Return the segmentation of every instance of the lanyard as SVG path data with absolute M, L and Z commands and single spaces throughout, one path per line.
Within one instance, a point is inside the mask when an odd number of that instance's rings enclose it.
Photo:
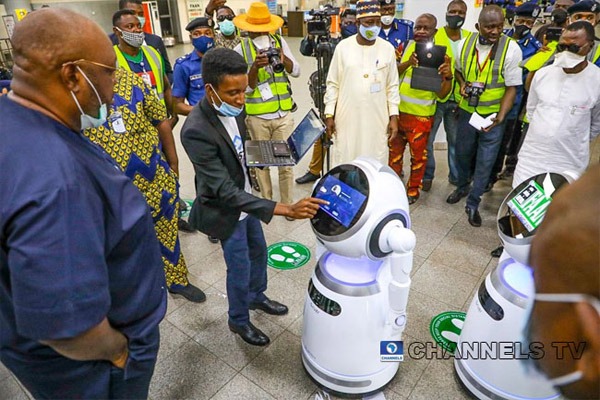
M 477 48 L 475 46 L 476 58 L 477 65 L 478 71 L 478 75 L 485 69 L 491 57 L 493 49 L 493 46 L 492 48 L 488 54 L 485 60 L 483 65 L 480 65 L 479 60 L 479 52 Z

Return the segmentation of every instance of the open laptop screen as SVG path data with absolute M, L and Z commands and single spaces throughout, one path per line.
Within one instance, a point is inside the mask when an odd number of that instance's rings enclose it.
M 325 130 L 325 125 L 313 109 L 311 109 L 296 128 L 288 140 L 288 144 L 293 157 L 297 162 L 306 154 L 316 140 Z

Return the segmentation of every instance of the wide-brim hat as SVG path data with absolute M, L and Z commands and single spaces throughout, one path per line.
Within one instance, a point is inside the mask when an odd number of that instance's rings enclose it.
M 280 28 L 283 25 L 284 21 L 280 16 L 270 14 L 266 4 L 259 2 L 255 2 L 251 4 L 247 13 L 235 17 L 233 21 L 236 27 L 249 32 L 273 32 Z

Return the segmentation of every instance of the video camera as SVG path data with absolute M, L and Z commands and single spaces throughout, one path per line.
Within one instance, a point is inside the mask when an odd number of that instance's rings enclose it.
M 322 9 L 316 10 L 312 9 L 308 14 L 313 18 L 307 22 L 307 31 L 309 35 L 318 36 L 329 36 L 330 32 L 331 22 L 331 16 L 338 15 L 340 14 L 340 8 L 327 7 Z

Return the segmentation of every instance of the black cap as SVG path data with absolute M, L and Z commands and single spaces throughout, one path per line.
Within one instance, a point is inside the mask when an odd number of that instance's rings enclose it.
M 380 6 L 385 6 L 393 4 L 395 4 L 395 0 L 379 0 L 380 4 Z
M 212 19 L 210 18 L 202 17 L 198 17 L 200 18 L 196 18 L 190 22 L 188 24 L 185 28 L 187 31 L 191 32 L 195 29 L 204 27 L 208 28 L 212 28 L 214 27 L 214 23 Z
M 579 12 L 599 12 L 600 10 L 600 6 L 596 1 L 590 0 L 583 0 L 577 3 L 576 3 L 568 8 L 567 11 L 570 15 Z
M 516 8 L 515 13 L 518 16 L 531 18 L 535 19 L 540 15 L 541 9 L 538 5 L 536 1 L 530 1 L 523 4 Z

